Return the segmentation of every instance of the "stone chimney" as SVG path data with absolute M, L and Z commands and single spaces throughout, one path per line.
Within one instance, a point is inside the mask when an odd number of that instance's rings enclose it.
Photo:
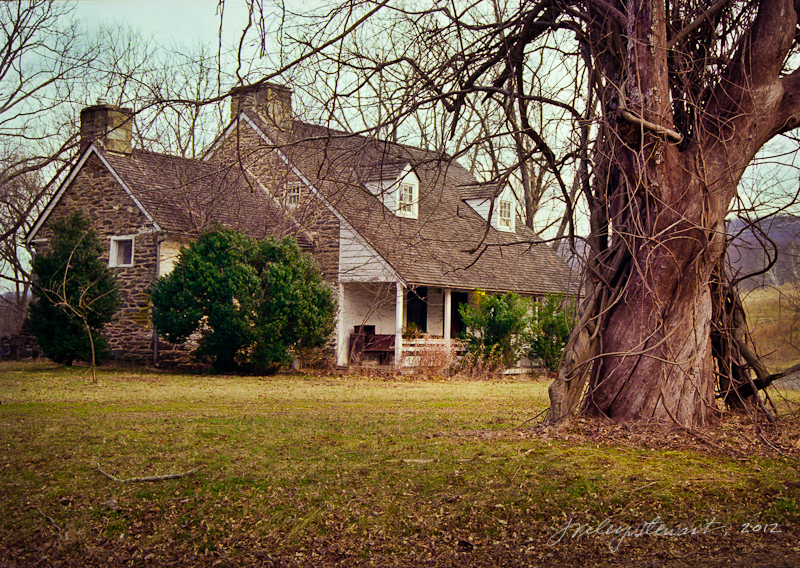
M 100 145 L 107 151 L 130 154 L 132 150 L 132 137 L 133 113 L 131 109 L 118 107 L 107 104 L 100 98 L 98 104 L 84 108 L 80 114 L 80 151 L 82 152 L 93 142 Z
M 263 81 L 252 85 L 236 87 L 230 91 L 231 99 L 231 119 L 235 118 L 242 110 L 260 112 L 269 123 L 282 131 L 290 131 L 292 127 L 292 90 L 288 87 Z

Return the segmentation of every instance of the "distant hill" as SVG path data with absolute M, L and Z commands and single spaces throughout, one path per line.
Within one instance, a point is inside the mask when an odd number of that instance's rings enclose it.
M 730 242 L 727 256 L 730 268 L 729 276 L 745 277 L 740 283 L 740 288 L 747 291 L 762 285 L 777 286 L 800 280 L 800 216 L 783 214 L 770 217 L 757 223 L 758 229 L 754 228 L 752 224 L 737 218 L 728 221 L 728 231 Z M 584 240 L 576 239 L 577 258 L 571 254 L 565 242 L 557 249 L 574 270 L 579 271 L 586 253 Z M 748 276 L 762 271 L 768 264 L 767 251 L 774 258 L 776 248 L 778 260 L 769 272 L 753 276 Z M 763 236 L 762 231 L 773 241 L 774 245 Z
M 728 251 L 728 260 L 731 267 L 731 275 L 746 276 L 763 270 L 769 263 L 767 252 L 773 258 L 777 249 L 777 262 L 767 273 L 747 278 L 739 285 L 744 289 L 751 289 L 760 285 L 772 285 L 776 286 L 795 281 L 800 280 L 800 217 L 788 214 L 781 214 L 759 221 L 756 229 L 749 223 L 738 218 L 728 221 L 728 232 L 731 242 Z M 772 244 L 764 235 L 766 233 Z

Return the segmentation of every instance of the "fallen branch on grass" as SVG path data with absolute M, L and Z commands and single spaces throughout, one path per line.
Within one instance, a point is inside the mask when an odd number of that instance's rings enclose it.
M 38 512 L 48 521 L 49 521 L 58 532 L 60 535 L 62 531 L 60 526 L 55 522 L 53 518 L 44 513 L 40 508 L 34 505 L 31 505 L 31 509 L 32 508 Z
M 185 472 L 155 476 L 141 477 L 137 477 L 126 479 L 120 479 L 108 473 L 100 468 L 99 462 L 95 467 L 97 471 L 113 481 L 120 483 L 154 482 L 186 477 L 206 467 L 203 465 L 199 466 L 191 470 Z

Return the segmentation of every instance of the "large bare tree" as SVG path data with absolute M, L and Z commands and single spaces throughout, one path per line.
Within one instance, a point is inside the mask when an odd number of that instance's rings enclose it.
M 722 261 L 726 241 L 725 220 L 745 170 L 768 140 L 797 126 L 800 75 L 786 69 L 795 41 L 797 12 L 792 2 L 767 0 L 759 2 L 718 1 L 712 6 L 690 2 L 588 3 L 587 46 L 605 119 L 599 124 L 592 179 L 586 195 L 592 210 L 589 265 L 589 293 L 573 343 L 575 359 L 567 363 L 553 389 L 553 420 L 569 412 L 582 389 L 581 376 L 593 359 L 583 406 L 586 413 L 615 419 L 675 423 L 689 428 L 716 420 L 715 371 L 729 407 L 740 410 L 755 395 L 748 364 L 762 376 L 766 374 L 742 332 L 743 318 L 737 297 L 726 286 Z
M 362 109 L 372 96 L 374 113 L 353 113 L 357 120 L 377 119 L 375 134 L 414 132 L 411 141 L 431 139 L 420 126 L 419 116 L 446 116 L 449 137 L 440 148 L 467 157 L 471 150 L 505 148 L 492 156 L 507 169 L 487 172 L 501 179 L 517 169 L 529 189 L 540 166 L 561 196 L 566 215 L 561 229 L 575 248 L 577 232 L 584 234 L 585 294 L 562 369 L 551 389 L 551 422 L 559 422 L 577 411 L 613 419 L 695 427 L 714 423 L 719 417 L 718 393 L 734 411 L 759 407 L 756 391 L 770 380 L 747 337 L 740 303 L 725 276 L 726 216 L 736 202 L 742 176 L 766 143 L 800 125 L 800 81 L 796 42 L 799 3 L 789 0 L 546 0 L 475 2 L 394 3 L 383 0 L 352 0 L 323 8 L 317 17 L 280 12 L 281 61 L 272 61 L 273 76 L 290 74 L 299 83 L 305 70 L 309 85 L 324 75 L 322 102 L 330 116 L 346 114 L 348 106 Z M 460 130 L 465 121 L 479 120 L 482 115 L 494 117 L 489 126 Z M 269 29 L 262 24 L 257 35 L 262 47 Z M 263 3 L 253 3 L 254 13 L 264 14 Z M 582 232 L 578 214 L 589 218 Z

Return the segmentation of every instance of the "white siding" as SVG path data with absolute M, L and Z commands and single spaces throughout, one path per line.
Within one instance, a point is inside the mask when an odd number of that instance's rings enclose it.
M 396 180 L 382 180 L 384 181 L 368 182 L 365 185 L 372 194 L 378 197 L 387 209 L 393 213 L 397 210 L 397 187 Z
M 356 231 L 348 227 L 342 227 L 340 232 L 339 255 L 339 279 L 343 282 L 389 282 L 397 279 L 389 265 L 378 255 L 376 251 L 357 235 Z
M 466 200 L 466 203 L 481 216 L 484 220 L 488 220 L 489 213 L 490 207 L 490 200 L 486 199 L 482 200 L 473 199 L 471 200 Z
M 395 283 L 379 284 L 363 284 L 349 283 L 344 285 L 344 296 L 342 304 L 342 320 L 344 327 L 344 336 L 345 342 L 349 341 L 349 334 L 353 333 L 355 325 L 374 325 L 376 334 L 395 334 Z

